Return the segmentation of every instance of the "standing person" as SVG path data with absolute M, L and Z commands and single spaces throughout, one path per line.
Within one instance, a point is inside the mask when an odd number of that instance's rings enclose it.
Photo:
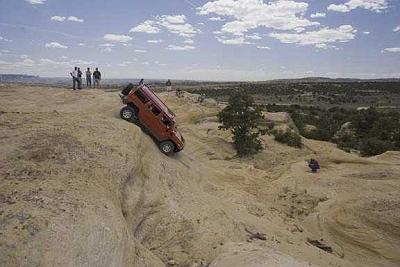
M 91 88 L 92 80 L 91 75 L 92 77 L 92 74 L 89 67 L 88 69 L 87 67 L 86 75 L 86 79 L 87 87 L 90 88 Z
M 77 73 L 78 85 L 78 89 L 82 89 L 82 72 L 78 66 Z
M 73 90 L 76 90 L 77 76 L 77 68 L 75 65 L 74 69 L 75 70 L 70 73 L 70 74 L 73 80 Z
M 166 83 L 166 88 L 167 92 L 173 91 L 172 90 L 172 84 L 170 80 L 168 78 L 168 81 Z
M 101 74 L 99 70 L 98 69 L 97 67 L 93 73 L 94 85 L 95 88 L 97 84 L 97 88 L 100 88 Z

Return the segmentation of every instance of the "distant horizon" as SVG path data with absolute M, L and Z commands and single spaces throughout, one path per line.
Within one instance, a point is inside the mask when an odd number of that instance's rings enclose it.
M 268 79 L 262 80 L 203 80 L 185 79 L 163 78 L 148 78 L 142 77 L 138 78 L 132 77 L 118 77 L 114 78 L 108 77 L 103 78 L 102 80 L 139 80 L 141 79 L 158 81 L 164 80 L 181 81 L 204 82 L 265 82 L 281 80 L 291 80 L 314 79 L 319 79 L 342 80 L 360 80 L 364 81 L 373 80 L 400 80 L 400 76 L 398 77 L 388 77 L 368 78 L 346 77 L 339 77 L 317 76 L 303 76 L 305 77 L 287 78 Z M 72 78 L 64 75 L 64 77 L 60 76 L 43 76 L 25 73 L 0 73 L 0 75 L 15 75 L 35 77 L 45 79 L 63 79 L 67 80 Z

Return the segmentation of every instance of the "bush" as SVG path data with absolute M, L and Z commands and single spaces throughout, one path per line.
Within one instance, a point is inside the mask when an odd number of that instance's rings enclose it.
M 360 143 L 358 139 L 354 136 L 348 135 L 344 135 L 339 138 L 335 139 L 338 148 L 343 150 L 347 152 L 349 152 L 353 149 L 359 150 L 358 149 L 360 145 L 358 144 Z
M 371 156 L 378 155 L 390 150 L 394 150 L 396 148 L 395 147 L 392 143 L 385 141 L 380 140 L 376 138 L 368 138 L 363 140 L 362 139 L 361 148 L 361 155 L 364 156 Z
M 309 139 L 312 139 L 324 141 L 330 141 L 332 137 L 331 138 L 331 134 L 327 130 L 323 129 L 316 128 L 318 129 L 313 130 L 309 132 L 302 132 L 303 136 Z
M 286 144 L 292 147 L 301 148 L 303 145 L 301 140 L 301 136 L 292 130 L 290 129 L 285 130 L 287 131 L 278 130 L 280 131 L 275 131 L 273 132 L 274 138 L 278 142 Z

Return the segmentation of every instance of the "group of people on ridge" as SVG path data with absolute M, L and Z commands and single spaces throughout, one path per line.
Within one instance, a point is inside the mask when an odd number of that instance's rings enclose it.
M 101 74 L 97 67 L 93 73 L 92 73 L 88 67 L 85 73 L 86 75 L 86 84 L 87 88 L 91 88 L 92 86 L 92 75 L 93 77 L 93 87 L 96 88 L 100 88 Z M 70 74 L 73 80 L 73 90 L 80 89 L 82 89 L 82 74 L 83 74 L 79 67 L 75 67 L 73 71 Z

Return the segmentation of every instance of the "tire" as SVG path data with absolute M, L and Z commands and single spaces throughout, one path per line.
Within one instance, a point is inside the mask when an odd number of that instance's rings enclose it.
M 170 141 L 164 141 L 159 144 L 159 148 L 162 153 L 166 155 L 172 155 L 174 153 L 175 149 L 175 145 Z
M 121 118 L 127 121 L 134 122 L 138 121 L 137 120 L 137 115 L 136 110 L 131 107 L 127 106 L 126 106 L 121 109 L 120 114 Z

